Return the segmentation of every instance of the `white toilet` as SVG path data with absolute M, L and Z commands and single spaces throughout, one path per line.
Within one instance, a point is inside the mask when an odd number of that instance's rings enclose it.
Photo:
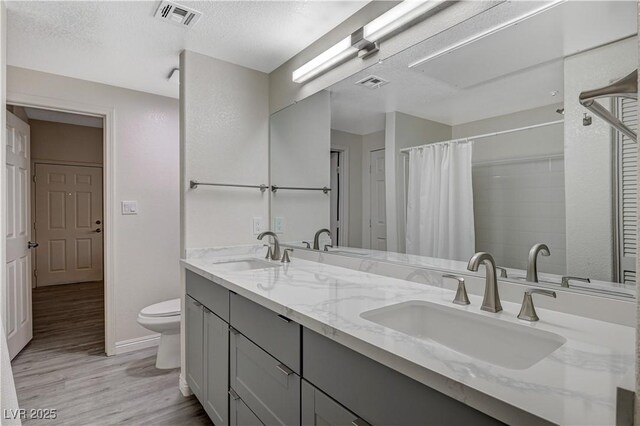
M 150 330 L 161 334 L 157 353 L 156 368 L 161 369 L 172 369 L 180 367 L 180 320 L 181 316 L 180 303 L 180 299 L 177 298 L 148 306 L 142 309 L 138 315 L 137 322 L 142 326 Z

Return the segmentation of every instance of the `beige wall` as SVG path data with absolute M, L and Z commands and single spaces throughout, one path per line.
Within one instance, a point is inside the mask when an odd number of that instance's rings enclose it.
M 80 163 L 103 164 L 103 129 L 85 126 L 36 120 L 30 120 L 31 136 L 31 156 L 33 161 L 44 160 Z
M 114 185 L 111 223 L 113 235 L 113 301 L 114 339 L 118 348 L 127 348 L 126 344 L 150 336 L 150 332 L 136 323 L 139 310 L 151 304 L 180 297 L 179 239 L 179 109 L 178 100 L 165 97 L 67 77 L 8 66 L 7 83 L 9 102 L 20 97 L 61 104 L 89 105 L 113 111 L 113 130 L 114 154 L 113 163 Z M 140 209 L 138 215 L 122 216 L 119 208 L 121 200 L 136 200 Z

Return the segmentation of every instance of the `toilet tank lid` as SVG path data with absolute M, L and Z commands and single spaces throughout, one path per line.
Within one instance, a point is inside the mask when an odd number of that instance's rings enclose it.
M 146 307 L 141 310 L 141 315 L 145 316 L 156 317 L 171 316 L 180 314 L 180 298 L 170 300 L 154 304 Z

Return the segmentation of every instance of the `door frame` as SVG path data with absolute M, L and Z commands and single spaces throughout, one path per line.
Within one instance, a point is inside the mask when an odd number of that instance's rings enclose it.
M 339 214 L 341 218 L 339 237 L 340 246 L 348 246 L 349 242 L 349 184 L 350 180 L 349 171 L 349 147 L 341 145 L 332 145 L 330 147 L 330 152 L 338 152 L 340 156 L 340 182 L 339 189 L 340 203 Z
M 103 200 L 104 222 L 107 226 L 103 227 L 104 299 L 105 333 L 105 351 L 107 356 L 116 355 L 115 328 L 115 290 L 114 286 L 115 272 L 115 257 L 114 253 L 115 243 L 114 221 L 117 216 L 115 189 L 116 184 L 115 161 L 115 136 L 114 132 L 115 118 L 115 109 L 103 107 L 60 99 L 24 94 L 7 90 L 5 109 L 7 104 L 25 107 L 30 107 L 97 117 L 103 118 Z M 4 161 L 0 165 L 3 177 L 6 173 L 6 165 Z M 7 207 L 3 202 L 3 215 Z M 2 282 L 6 286 L 4 278 Z

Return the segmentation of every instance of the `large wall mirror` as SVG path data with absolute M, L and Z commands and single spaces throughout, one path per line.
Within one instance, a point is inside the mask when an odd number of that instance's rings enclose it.
M 595 1 L 528 6 L 528 13 L 499 20 L 497 7 L 377 64 L 271 116 L 271 184 L 309 189 L 273 192 L 272 219 L 283 241 L 302 247 L 312 246 L 317 231 L 326 228 L 315 248 L 349 255 L 463 271 L 470 256 L 479 250 L 491 253 L 510 280 L 532 280 L 530 254 L 536 244 L 538 282 L 624 297 L 635 296 L 637 215 L 637 144 L 578 103 L 581 92 L 609 85 L 638 68 L 636 3 Z M 601 104 L 632 129 L 637 129 L 637 100 L 601 99 Z

